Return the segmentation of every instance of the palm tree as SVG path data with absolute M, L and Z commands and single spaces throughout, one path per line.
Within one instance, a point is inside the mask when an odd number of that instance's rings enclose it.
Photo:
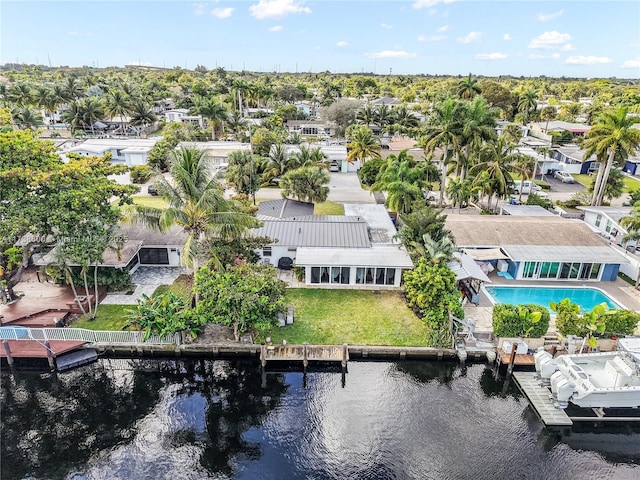
M 523 135 L 523 132 L 519 125 L 513 123 L 506 126 L 502 132 L 502 136 L 506 141 L 515 145 L 519 144 L 520 141 Z
M 393 155 L 389 155 L 386 160 L 386 164 L 381 168 L 373 185 L 371 185 L 370 190 L 375 191 L 387 191 L 389 185 L 395 182 L 407 182 L 415 185 L 421 188 L 427 185 L 427 170 L 417 166 L 417 162 L 409 155 L 407 150 L 403 149 L 397 156 Z
M 84 128 L 89 127 L 94 135 L 95 133 L 95 123 L 103 119 L 104 117 L 104 107 L 101 101 L 92 97 L 86 97 L 79 102 L 79 106 L 81 114 L 82 122 Z
M 546 121 L 545 130 L 546 131 L 548 131 L 548 127 L 549 121 L 553 120 L 556 116 L 556 110 L 554 106 L 548 105 L 541 109 L 540 114 L 540 118 L 541 120 Z
M 313 203 L 326 201 L 330 189 L 326 185 L 330 179 L 328 172 L 323 169 L 315 167 L 303 167 L 298 169 L 287 172 L 281 179 L 280 185 L 282 189 L 282 196 L 285 198 L 291 196 L 295 196 L 298 200 Z
M 472 78 L 471 72 L 468 77 L 464 78 L 458 82 L 458 87 L 457 94 L 459 98 L 464 99 L 471 99 L 475 96 L 481 93 L 481 89 L 477 84 L 477 79 Z
M 445 236 L 438 240 L 435 240 L 427 233 L 423 235 L 423 247 L 424 255 L 431 263 L 438 264 L 442 262 L 446 263 L 452 259 L 454 253 L 458 250 L 451 238 L 447 236 Z
M 478 96 L 464 105 L 462 134 L 460 142 L 464 147 L 462 156 L 458 152 L 457 173 L 464 181 L 471 159 L 470 157 L 472 148 L 478 149 L 484 142 L 497 139 L 497 134 L 495 128 L 497 119 L 499 114 L 499 109 L 490 107 L 482 96 Z
M 243 212 L 242 207 L 235 202 L 225 199 L 223 190 L 212 176 L 204 158 L 203 152 L 193 148 L 183 149 L 174 153 L 170 170 L 173 181 L 168 180 L 161 176 L 156 183 L 158 191 L 169 205 L 165 208 L 149 207 L 139 205 L 128 211 L 127 219 L 131 222 L 142 224 L 159 231 L 165 231 L 175 225 L 179 226 L 188 236 L 182 250 L 182 260 L 184 264 L 193 268 L 194 275 L 199 270 L 202 243 L 209 238 L 217 238 L 223 240 L 232 240 L 245 234 L 249 228 L 257 227 L 258 223 L 255 218 Z M 220 263 L 214 258 L 214 263 Z
M 228 115 L 226 120 L 227 124 L 232 131 L 237 134 L 241 130 L 245 128 L 247 124 L 245 119 L 242 116 L 241 112 L 235 110 L 229 115 Z
M 528 88 L 519 96 L 518 105 L 518 111 L 523 113 L 526 123 L 530 118 L 532 113 L 536 111 L 537 107 L 537 102 L 538 96 L 536 92 L 532 88 Z
M 400 106 L 396 107 L 392 110 L 392 114 L 393 120 L 394 125 L 398 125 L 403 133 L 406 133 L 412 129 L 417 128 L 419 124 L 419 120 L 413 113 L 409 111 L 405 105 Z
M 441 209 L 444 202 L 444 191 L 446 187 L 446 166 L 449 161 L 452 151 L 458 151 L 462 134 L 461 113 L 463 108 L 458 101 L 449 95 L 441 102 L 434 107 L 430 121 L 426 129 L 425 136 L 421 138 L 419 142 L 427 154 L 433 154 L 438 147 L 444 149 L 441 159 L 441 180 L 439 205 Z
M 67 78 L 64 87 L 66 99 L 71 101 L 80 99 L 85 96 L 84 90 L 78 81 L 76 77 L 71 76 Z
M 504 197 L 508 194 L 510 186 L 513 184 L 511 173 L 516 170 L 514 164 L 516 157 L 513 153 L 513 145 L 508 143 L 501 137 L 495 142 L 486 143 L 479 152 L 478 159 L 478 163 L 469 171 L 474 175 L 479 174 L 474 181 L 475 185 L 480 186 L 488 193 L 488 209 L 491 210 L 491 200 L 494 194 L 499 198 Z
M 270 150 L 269 154 L 269 158 L 267 162 L 263 174 L 264 181 L 269 181 L 274 178 L 279 178 L 289 170 L 289 160 L 286 148 L 281 144 L 274 144 Z
M 20 127 L 20 128 L 34 130 L 43 125 L 43 121 L 42 116 L 40 112 L 28 106 L 26 106 L 16 110 L 13 114 L 13 119 L 14 123 Z
M 380 146 L 375 139 L 371 130 L 366 127 L 361 127 L 353 130 L 353 134 L 349 144 L 347 144 L 348 153 L 347 156 L 347 160 L 352 163 L 358 160 L 360 168 L 368 158 L 380 158 Z
M 256 171 L 256 160 L 250 152 L 246 151 L 234 151 L 228 156 L 229 166 L 225 176 L 228 181 L 234 184 L 236 192 L 240 194 L 252 195 L 254 206 L 255 204 L 255 193 L 259 186 L 260 177 Z
M 212 130 L 212 140 L 215 140 L 216 131 L 219 129 L 224 128 L 224 123 L 227 119 L 227 110 L 225 106 L 214 98 L 195 97 L 194 103 L 193 112 L 200 115 L 209 120 Z
M 378 125 L 381 130 L 385 130 L 385 128 L 393 122 L 393 114 L 391 110 L 388 105 L 384 104 L 378 106 L 375 110 L 375 121 L 376 125 Z
M 536 169 L 537 165 L 537 160 L 531 156 L 522 154 L 517 154 L 514 159 L 514 166 L 515 170 L 519 172 L 522 176 L 522 182 L 521 187 L 519 190 L 519 201 L 522 201 L 522 196 L 524 188 L 524 182 L 535 178 Z
M 24 107 L 33 104 L 33 93 L 32 88 L 29 84 L 23 83 L 18 83 L 9 88 L 8 93 L 9 99 L 16 105 L 20 107 Z
M 640 146 L 640 130 L 632 128 L 634 122 L 633 118 L 627 116 L 628 107 L 624 106 L 615 111 L 604 112 L 599 118 L 597 122 L 587 134 L 583 146 L 585 151 L 584 158 L 588 158 L 595 154 L 598 159 L 607 159 L 604 169 L 600 166 L 594 186 L 594 193 L 591 205 L 600 206 L 602 203 L 608 178 L 616 156 L 623 165 L 629 156 L 633 156 Z
M 622 242 L 627 243 L 633 240 L 637 246 L 640 239 L 640 203 L 636 203 L 629 214 L 630 215 L 620 218 L 620 225 L 626 229 L 627 233 L 622 238 Z M 638 270 L 635 284 L 636 289 L 640 283 L 640 270 Z
M 105 113 L 113 119 L 119 117 L 123 133 L 127 133 L 126 125 L 127 123 L 126 119 L 130 116 L 132 110 L 129 97 L 118 89 L 109 91 L 106 98 Z
M 376 113 L 375 109 L 372 105 L 368 104 L 358 111 L 356 115 L 356 119 L 357 123 L 361 124 L 368 127 L 375 121 L 376 117 Z
M 474 193 L 478 191 L 479 187 L 472 184 L 471 180 L 467 179 L 461 179 L 451 179 L 446 190 L 447 195 L 452 201 L 452 210 L 458 204 L 458 213 L 463 206 L 467 206 Z
M 329 168 L 325 161 L 327 157 L 318 146 L 312 150 L 309 146 L 301 145 L 298 151 L 291 153 L 288 160 L 288 166 L 293 169 L 304 167 L 310 167 Z
M 152 109 L 151 105 L 141 98 L 136 98 L 131 105 L 131 111 L 130 124 L 135 127 L 143 127 L 152 124 L 158 120 L 156 113 Z M 137 129 L 138 133 L 141 130 Z
M 421 188 L 414 184 L 404 181 L 396 181 L 388 184 L 385 188 L 387 192 L 387 198 L 385 204 L 389 209 L 401 215 L 411 213 L 414 209 L 414 205 L 419 205 L 424 206 L 424 199 Z

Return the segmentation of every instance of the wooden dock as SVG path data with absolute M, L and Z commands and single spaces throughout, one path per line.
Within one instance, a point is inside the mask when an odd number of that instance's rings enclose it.
M 513 375 L 519 387 L 528 399 L 531 405 L 545 425 L 550 426 L 570 426 L 574 424 L 564 410 L 556 408 L 550 397 L 550 390 L 546 387 L 542 386 L 535 377 L 535 372 L 514 372 Z
M 516 354 L 514 360 L 514 366 L 535 366 L 535 359 L 533 355 L 527 354 Z M 502 353 L 498 356 L 499 365 L 510 365 L 511 361 L 510 360 L 510 354 Z
M 291 362 L 302 362 L 304 368 L 307 368 L 309 362 L 340 362 L 343 368 L 345 368 L 349 359 L 349 354 L 347 345 L 338 346 L 334 345 L 260 345 L 260 360 L 263 367 L 270 361 Z

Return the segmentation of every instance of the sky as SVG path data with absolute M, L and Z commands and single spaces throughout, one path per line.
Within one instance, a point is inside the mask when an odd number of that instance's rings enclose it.
M 552 76 L 640 78 L 640 0 L 565 1 L 508 0 L 502 1 L 465 0 L 351 1 L 256 0 L 172 1 L 166 0 L 59 1 L 1 0 L 0 5 L 0 63 L 36 63 L 55 66 L 121 66 L 132 63 L 170 68 L 221 67 L 231 71 L 245 70 L 265 72 L 314 72 L 395 74 Z

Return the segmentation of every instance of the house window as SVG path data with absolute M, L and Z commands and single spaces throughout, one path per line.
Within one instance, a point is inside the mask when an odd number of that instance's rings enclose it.
M 602 215 L 600 214 L 598 214 L 595 221 L 595 225 L 596 227 L 600 227 L 601 222 L 602 218 Z
M 594 263 L 592 266 L 591 271 L 589 277 L 589 279 L 596 280 L 598 280 L 602 264 L 598 263 Z
M 311 267 L 311 279 L 310 283 L 315 284 L 349 284 L 350 268 L 346 267 L 320 266 L 322 267 Z
M 313 284 L 317 284 L 321 282 L 319 282 L 320 276 L 320 267 L 312 267 L 311 270 L 311 283 Z
M 522 277 L 525 278 L 534 278 L 537 265 L 537 262 L 525 262 L 524 265 Z
M 560 262 L 542 262 L 540 269 L 539 278 L 544 279 L 553 279 L 557 278 L 558 270 L 559 272 Z
M 272 247 L 268 246 L 267 246 L 263 248 L 263 257 L 271 257 L 272 255 Z
M 386 282 L 385 280 L 386 285 L 394 285 L 395 283 L 395 277 L 396 269 L 394 268 L 387 268 L 386 271 Z
M 611 220 L 607 220 L 607 222 L 605 230 L 608 233 L 610 233 L 613 226 Z
M 140 264 L 145 265 L 169 265 L 169 261 L 168 252 L 167 248 L 142 248 L 139 253 Z

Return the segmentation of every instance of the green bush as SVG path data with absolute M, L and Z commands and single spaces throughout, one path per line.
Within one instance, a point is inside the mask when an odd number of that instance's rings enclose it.
M 633 334 L 640 320 L 640 313 L 629 310 L 614 310 L 606 313 L 599 318 L 604 321 L 605 327 L 603 335 L 605 337 L 629 335 Z
M 587 333 L 587 329 L 579 316 L 580 308 L 578 304 L 571 302 L 570 298 L 566 298 L 557 303 L 553 302 L 550 304 L 550 308 L 556 313 L 556 330 L 563 335 L 573 335 L 582 336 Z
M 528 197 L 527 202 L 526 200 L 526 205 L 537 205 L 549 210 L 553 208 L 553 203 L 548 199 L 540 196 L 532 192 Z
M 550 315 L 547 309 L 543 305 L 528 304 L 524 305 L 498 304 L 493 307 L 493 325 L 494 335 L 500 337 L 541 337 L 545 335 L 549 327 Z
M 141 184 L 145 183 L 150 180 L 153 175 L 153 171 L 151 167 L 147 165 L 138 165 L 131 168 L 130 173 L 130 178 L 132 183 L 137 184 Z
M 106 287 L 112 291 L 120 291 L 124 290 L 132 285 L 131 276 L 128 271 L 119 268 L 107 267 L 98 267 L 98 285 Z M 80 267 L 72 267 L 73 278 L 76 286 L 84 285 L 84 281 Z M 90 289 L 94 285 L 93 280 L 93 267 L 89 267 L 87 277 Z
M 375 183 L 377 175 L 378 175 L 381 169 L 386 163 L 386 161 L 381 159 L 372 159 L 365 162 L 363 166 L 358 170 L 358 176 L 360 180 L 361 184 L 368 187 Z

